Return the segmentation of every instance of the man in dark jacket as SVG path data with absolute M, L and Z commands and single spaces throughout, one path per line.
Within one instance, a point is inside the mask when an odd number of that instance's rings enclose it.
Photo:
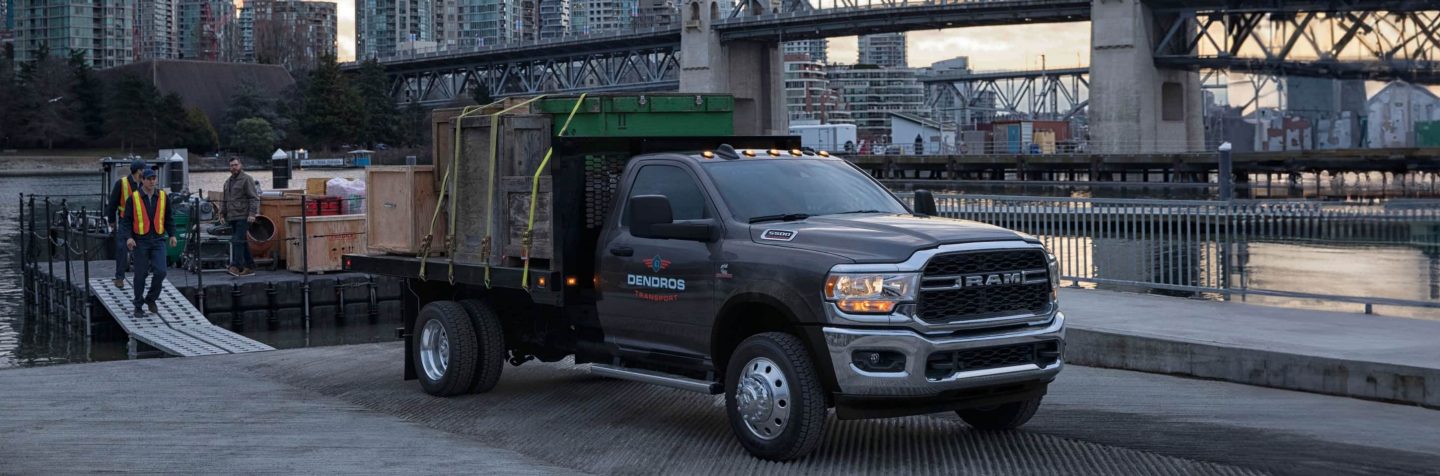
M 133 160 L 130 164 L 130 175 L 121 178 L 112 185 L 105 216 L 115 224 L 114 232 L 116 251 L 116 265 L 113 283 L 117 288 L 123 289 L 125 272 L 129 266 L 129 253 L 126 244 L 129 227 L 125 222 L 129 215 L 127 204 L 133 192 L 141 188 L 141 176 L 142 170 L 147 169 L 143 161 Z
M 156 300 L 162 291 L 166 275 L 166 245 L 175 246 L 173 219 L 166 192 L 156 186 L 157 178 L 154 170 L 143 170 L 141 188 L 132 193 L 130 203 L 131 209 L 129 237 L 126 242 L 127 248 L 134 252 L 135 269 L 134 292 L 134 316 L 145 317 L 142 305 L 148 305 L 149 312 L 159 314 Z M 145 291 L 147 275 L 154 272 L 148 295 Z
M 254 179 L 242 171 L 242 163 L 237 157 L 229 160 L 229 168 L 231 175 L 224 184 L 224 198 L 223 217 L 232 227 L 231 244 L 231 261 L 228 271 L 234 276 L 250 275 L 254 273 L 254 261 L 248 247 L 247 237 L 249 225 L 255 221 L 260 207 L 260 200 Z

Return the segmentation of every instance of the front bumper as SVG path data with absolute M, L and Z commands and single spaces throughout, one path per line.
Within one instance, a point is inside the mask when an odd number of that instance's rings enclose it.
M 850 397 L 940 397 L 965 393 L 960 391 L 1024 383 L 1052 381 L 1063 366 L 1064 334 L 1065 315 L 1057 311 L 1046 325 L 999 333 L 957 337 L 931 338 L 910 330 L 845 328 L 827 327 L 822 329 L 837 382 L 839 395 Z M 1032 363 L 974 370 L 963 370 L 938 378 L 927 377 L 927 363 L 931 354 L 1054 341 L 1061 355 L 1049 364 Z M 891 351 L 905 356 L 904 370 L 895 372 L 867 372 L 852 364 L 852 355 L 858 351 Z

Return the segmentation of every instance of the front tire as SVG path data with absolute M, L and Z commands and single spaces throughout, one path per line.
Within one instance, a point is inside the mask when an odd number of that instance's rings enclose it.
M 804 346 L 798 338 L 785 333 L 771 332 L 751 336 L 739 345 L 728 363 L 726 377 L 726 408 L 732 430 L 744 448 L 756 457 L 776 461 L 791 460 L 805 456 L 817 447 L 823 435 L 828 410 L 814 366 Z
M 446 397 L 466 393 L 471 388 L 477 357 L 477 340 L 469 315 L 460 304 L 450 301 L 435 301 L 423 307 L 418 316 L 412 356 L 419 380 L 425 392 L 435 396 Z
M 968 424 L 977 429 L 984 430 L 1012 430 L 1025 424 L 1035 415 L 1042 401 L 1042 397 L 1036 397 L 1031 399 L 1003 404 L 992 408 L 961 410 L 956 411 L 957 415 Z

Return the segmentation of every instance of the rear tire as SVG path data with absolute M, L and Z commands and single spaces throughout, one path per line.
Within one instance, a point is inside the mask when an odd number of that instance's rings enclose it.
M 1032 399 L 1007 403 L 992 408 L 961 410 L 956 411 L 957 415 L 968 424 L 977 429 L 986 430 L 1012 430 L 1025 424 L 1035 415 L 1041 403 L 1043 397 L 1036 397 Z
M 460 305 L 466 310 L 476 334 L 478 347 L 476 352 L 477 360 L 471 385 L 468 391 L 472 393 L 484 393 L 493 389 L 497 384 L 501 376 L 506 355 L 503 327 L 497 312 L 487 303 L 481 300 L 461 300 Z
M 732 430 L 744 448 L 756 457 L 776 461 L 792 460 L 807 455 L 817 447 L 823 435 L 828 411 L 823 391 L 810 357 L 800 340 L 794 336 L 777 331 L 750 336 L 736 348 L 727 366 L 726 381 L 726 408 Z
M 467 312 L 460 304 L 450 301 L 435 301 L 423 307 L 417 317 L 415 338 L 412 357 L 420 383 L 425 392 L 435 396 L 445 397 L 462 394 L 469 390 L 474 376 L 477 357 L 477 344 L 475 332 Z

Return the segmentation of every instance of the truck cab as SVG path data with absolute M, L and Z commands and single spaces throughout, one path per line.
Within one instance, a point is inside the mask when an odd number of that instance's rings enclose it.
M 407 376 L 418 378 L 427 392 L 440 396 L 486 391 L 497 382 L 503 362 L 554 361 L 571 356 L 597 374 L 723 396 L 732 431 L 750 454 L 775 461 L 804 457 L 819 444 L 830 409 L 841 419 L 879 418 L 953 411 L 973 427 L 1006 430 L 1023 425 L 1035 412 L 1049 384 L 1063 367 L 1065 316 L 1058 310 L 1056 262 L 1036 238 L 998 227 L 937 216 L 929 193 L 918 193 L 913 208 L 845 159 L 795 149 L 734 147 L 727 144 L 712 149 L 642 153 L 628 158 L 615 178 L 607 212 L 591 231 L 557 232 L 557 241 L 574 241 L 568 268 L 537 273 L 565 282 L 561 298 L 547 298 L 551 286 L 520 290 L 467 285 L 476 272 L 460 269 L 457 283 L 413 282 L 415 319 L 401 334 L 407 338 Z M 381 266 L 381 259 L 358 257 L 351 269 L 373 272 L 414 268 Z M 563 221 L 566 198 L 557 184 L 555 215 Z M 558 223 L 554 226 L 591 229 L 580 223 Z M 565 183 L 561 166 L 555 183 Z

